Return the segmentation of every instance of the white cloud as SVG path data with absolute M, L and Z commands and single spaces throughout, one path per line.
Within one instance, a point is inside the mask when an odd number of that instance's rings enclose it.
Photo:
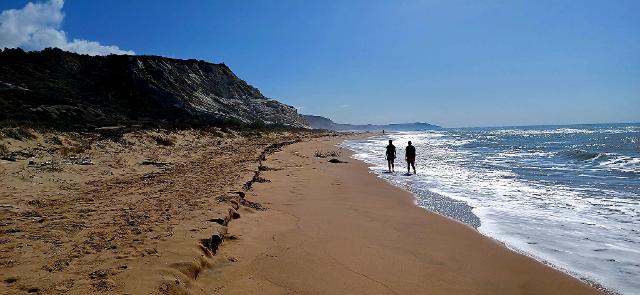
M 14 48 L 18 47 L 28 50 L 41 50 L 48 47 L 56 47 L 64 50 L 82 54 L 97 55 L 120 54 L 136 54 L 132 51 L 122 50 L 116 46 L 108 46 L 102 45 L 98 42 L 78 39 L 68 40 L 65 32 L 60 28 L 64 17 L 62 10 L 64 4 L 64 0 L 49 0 L 48 2 L 42 3 L 35 3 L 29 2 L 23 9 L 11 9 L 0 12 L 0 48 Z

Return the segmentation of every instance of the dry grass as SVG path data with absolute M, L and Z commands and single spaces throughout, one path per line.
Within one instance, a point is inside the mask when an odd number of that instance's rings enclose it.
M 229 131 L 229 130 L 225 128 L 223 129 L 213 127 L 205 130 L 203 131 L 210 135 L 214 137 L 220 138 L 225 137 L 225 133 L 228 133 Z
M 57 136 L 53 135 L 55 136 L 52 136 L 47 139 L 47 143 L 57 145 L 63 145 L 63 142 L 61 138 Z
M 78 144 L 80 145 L 63 146 L 63 147 L 59 149 L 60 154 L 64 156 L 81 154 L 90 149 L 91 148 L 90 144 Z
M 61 138 L 57 136 L 53 138 L 57 139 L 55 144 L 62 146 L 58 150 L 61 155 L 65 156 L 76 155 L 81 154 L 92 148 L 92 143 L 95 142 L 96 138 L 88 136 L 76 136 L 68 137 L 65 145 Z
M 4 157 L 5 156 L 9 153 L 8 149 L 4 144 L 0 144 L 0 157 Z
M 158 134 L 154 134 L 152 135 L 149 136 L 159 145 L 166 146 L 171 146 L 175 145 L 175 139 L 169 136 Z
M 330 157 L 340 157 L 341 155 L 341 148 L 340 148 L 336 150 L 332 150 L 326 151 L 316 150 L 314 154 L 315 157 L 325 158 Z

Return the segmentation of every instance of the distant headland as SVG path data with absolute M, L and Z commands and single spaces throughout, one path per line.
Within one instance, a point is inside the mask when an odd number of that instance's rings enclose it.
M 422 122 L 408 123 L 382 124 L 381 125 L 369 124 L 364 124 L 360 125 L 356 124 L 348 124 L 336 123 L 330 119 L 322 116 L 312 115 L 302 115 L 304 119 L 308 122 L 311 128 L 338 131 L 379 131 L 383 130 L 392 131 L 411 131 L 430 130 L 439 129 L 443 127 L 427 123 Z

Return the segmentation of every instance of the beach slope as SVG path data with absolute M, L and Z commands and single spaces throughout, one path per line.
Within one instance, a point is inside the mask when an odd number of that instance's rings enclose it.
M 348 152 L 344 150 L 338 159 L 349 163 L 329 163 L 329 158 L 315 157 L 316 151 L 334 151 L 341 138 L 326 137 L 291 145 L 272 155 L 264 163 L 266 171 L 262 175 L 271 182 L 257 184 L 246 198 L 266 206 L 269 210 L 257 213 L 247 212 L 229 230 L 234 239 L 228 241 L 221 254 L 227 256 L 231 262 L 201 276 L 198 280 L 216 293 L 249 294 L 334 294 L 338 293 L 361 294 L 601 294 L 603 293 L 574 278 L 525 256 L 509 250 L 499 243 L 478 233 L 473 228 L 415 206 L 412 194 L 391 185 L 369 173 L 365 163 L 348 158 Z

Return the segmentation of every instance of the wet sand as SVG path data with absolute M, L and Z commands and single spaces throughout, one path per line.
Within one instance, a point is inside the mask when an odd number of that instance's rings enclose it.
M 200 280 L 220 294 L 486 294 L 603 294 L 597 290 L 574 278 L 506 248 L 498 242 L 483 236 L 469 226 L 416 207 L 411 194 L 393 186 L 369 173 L 366 164 L 349 158 L 346 150 L 338 159 L 349 163 L 329 163 L 327 158 L 314 157 L 314 152 L 334 150 L 340 139 L 326 138 L 308 142 L 294 144 L 271 156 L 264 164 L 275 170 L 265 172 L 264 176 L 272 182 L 258 184 L 247 198 L 271 208 L 264 213 L 248 215 L 236 221 L 230 231 L 239 238 L 224 250 L 224 254 L 238 260 L 214 273 L 205 273 Z

